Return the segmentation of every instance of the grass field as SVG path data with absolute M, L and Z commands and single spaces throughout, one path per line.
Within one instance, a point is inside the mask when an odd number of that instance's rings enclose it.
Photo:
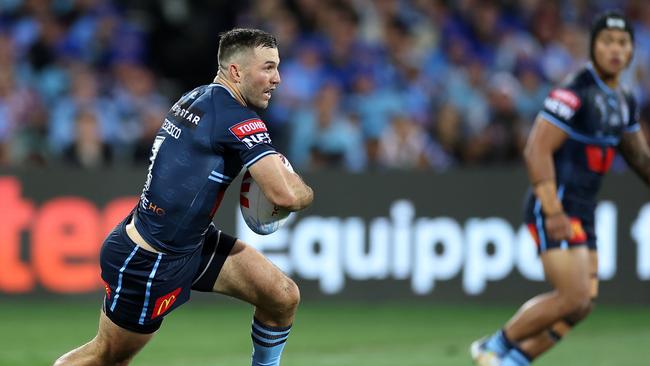
M 283 366 L 384 366 L 471 365 L 466 349 L 472 340 L 495 329 L 514 311 L 515 307 L 483 307 L 475 305 L 446 306 L 436 305 L 363 304 L 353 305 L 320 304 L 306 302 L 301 308 L 283 357 Z M 136 358 L 131 365 L 190 365 L 194 366 L 211 365 L 250 365 L 250 307 L 241 303 L 220 300 L 213 302 L 192 302 L 173 313 L 153 340 Z M 90 302 L 23 302 L 3 300 L 0 304 L 0 365 L 23 366 L 48 365 L 60 354 L 90 339 L 96 330 L 98 304 Z M 587 323 L 582 325 L 551 353 L 540 359 L 535 365 L 608 366 L 650 366 L 650 309 L 639 307 L 613 307 L 599 306 Z

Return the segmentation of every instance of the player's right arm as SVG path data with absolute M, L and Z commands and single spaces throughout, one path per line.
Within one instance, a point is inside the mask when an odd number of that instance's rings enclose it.
M 298 211 L 308 206 L 313 200 L 313 190 L 301 179 L 299 175 L 286 168 L 279 154 L 271 154 L 262 158 L 250 167 L 249 171 L 252 177 L 262 190 L 264 194 L 273 204 L 292 211 Z
M 567 133 L 543 117 L 538 116 L 527 142 L 524 152 L 524 158 L 527 166 L 529 178 L 533 187 L 534 193 L 540 202 L 542 211 L 545 217 L 545 224 L 547 232 L 551 239 L 556 241 L 567 240 L 571 237 L 571 225 L 568 217 L 557 194 L 557 190 L 553 155 L 568 138 Z
M 647 185 L 650 185 L 650 149 L 642 131 L 638 130 L 634 132 L 624 134 L 619 145 L 619 149 L 622 155 L 628 164 Z
M 627 163 L 640 178 L 648 185 L 650 185 L 650 149 L 644 133 L 639 123 L 640 113 L 636 100 L 632 97 L 628 96 L 629 109 L 633 111 L 632 118 L 626 130 L 622 135 L 618 148 L 621 154 Z

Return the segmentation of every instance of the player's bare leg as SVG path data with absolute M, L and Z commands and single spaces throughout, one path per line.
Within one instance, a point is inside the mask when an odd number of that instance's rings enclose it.
M 591 283 L 590 279 L 591 267 L 589 251 L 585 246 L 568 250 L 555 249 L 542 253 L 541 257 L 547 280 L 551 283 L 555 290 L 551 292 L 535 297 L 524 304 L 521 308 L 505 326 L 505 334 L 511 341 L 518 342 L 535 335 L 547 329 L 556 322 L 568 316 L 582 312 L 589 308 L 591 303 Z
M 238 240 L 224 264 L 215 283 L 214 291 L 240 299 L 255 306 L 255 317 L 271 326 L 287 326 L 292 324 L 300 298 L 299 290 L 296 284 L 258 251 Z
M 252 331 L 254 351 L 253 356 L 253 365 L 279 365 L 281 354 L 289 333 L 300 298 L 298 287 L 291 279 L 284 274 L 258 251 L 238 240 L 224 264 L 213 288 L 215 292 L 225 294 L 245 301 L 255 306 L 255 310 Z
M 572 317 L 555 322 L 552 326 L 534 336 L 529 337 L 519 342 L 519 346 L 525 353 L 533 358 L 536 358 L 550 349 L 569 332 L 576 323 L 585 318 L 593 307 L 593 303 L 588 308 Z M 589 251 L 590 269 L 590 296 L 592 300 L 596 298 L 598 294 L 598 279 L 597 275 L 598 269 L 598 260 L 597 251 Z
M 592 265 L 592 255 L 585 246 L 568 250 L 555 249 L 542 253 L 541 257 L 547 280 L 554 286 L 554 291 L 537 296 L 526 302 L 508 322 L 502 331 L 498 332 L 487 340 L 474 342 L 471 349 L 473 358 L 478 365 L 502 365 L 507 364 L 505 358 L 516 358 L 520 361 L 512 364 L 528 364 L 529 360 L 550 348 L 555 341 L 550 337 L 566 334 L 572 325 L 583 319 L 591 309 L 591 299 L 592 295 L 590 274 Z M 523 342 L 526 346 L 531 355 L 521 348 Z M 554 333 L 547 332 L 550 328 Z
M 99 366 L 119 366 L 128 365 L 131 360 L 144 346 L 153 336 L 153 334 L 141 334 L 129 331 L 116 325 L 101 311 L 100 314 L 98 332 L 94 339 L 87 343 L 65 354 L 55 361 L 54 366 Z

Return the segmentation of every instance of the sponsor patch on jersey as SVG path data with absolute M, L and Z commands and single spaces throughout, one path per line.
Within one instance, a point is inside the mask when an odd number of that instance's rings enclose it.
M 176 103 L 172 107 L 168 115 L 169 118 L 176 122 L 180 122 L 182 124 L 191 128 L 195 128 L 199 125 L 200 121 L 204 114 L 204 111 L 196 107 L 191 106 L 187 106 L 183 104 Z
M 572 91 L 565 89 L 554 89 L 549 95 L 544 102 L 544 106 L 548 111 L 557 115 L 566 120 L 570 119 L 575 113 L 577 111 L 581 104 L 580 98 Z
M 581 104 L 580 99 L 575 93 L 570 90 L 566 89 L 555 89 L 550 93 L 550 97 L 559 101 L 565 104 L 573 110 L 577 110 Z
M 259 119 L 249 119 L 230 127 L 229 130 L 250 149 L 255 146 L 262 143 L 271 143 L 270 135 L 264 122 Z
M 616 154 L 616 150 L 610 147 L 604 148 L 600 146 L 594 145 L 586 145 L 585 148 L 585 153 L 588 166 L 591 171 L 596 173 L 603 174 L 608 172 L 612 164 Z
M 182 130 L 178 127 L 171 121 L 167 118 L 166 117 L 162 125 L 161 129 L 176 139 L 177 139 L 181 136 Z

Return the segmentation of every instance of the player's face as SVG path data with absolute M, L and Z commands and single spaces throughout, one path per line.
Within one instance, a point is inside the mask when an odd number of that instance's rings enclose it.
M 253 50 L 252 56 L 243 70 L 241 82 L 241 92 L 247 103 L 258 108 L 263 109 L 267 107 L 272 93 L 281 81 L 278 68 L 280 62 L 277 48 L 258 47 Z
M 618 74 L 627 67 L 632 56 L 633 47 L 631 38 L 629 33 L 621 30 L 605 29 L 599 33 L 595 41 L 594 48 L 594 57 L 597 65 L 601 71 L 607 75 L 613 76 Z

